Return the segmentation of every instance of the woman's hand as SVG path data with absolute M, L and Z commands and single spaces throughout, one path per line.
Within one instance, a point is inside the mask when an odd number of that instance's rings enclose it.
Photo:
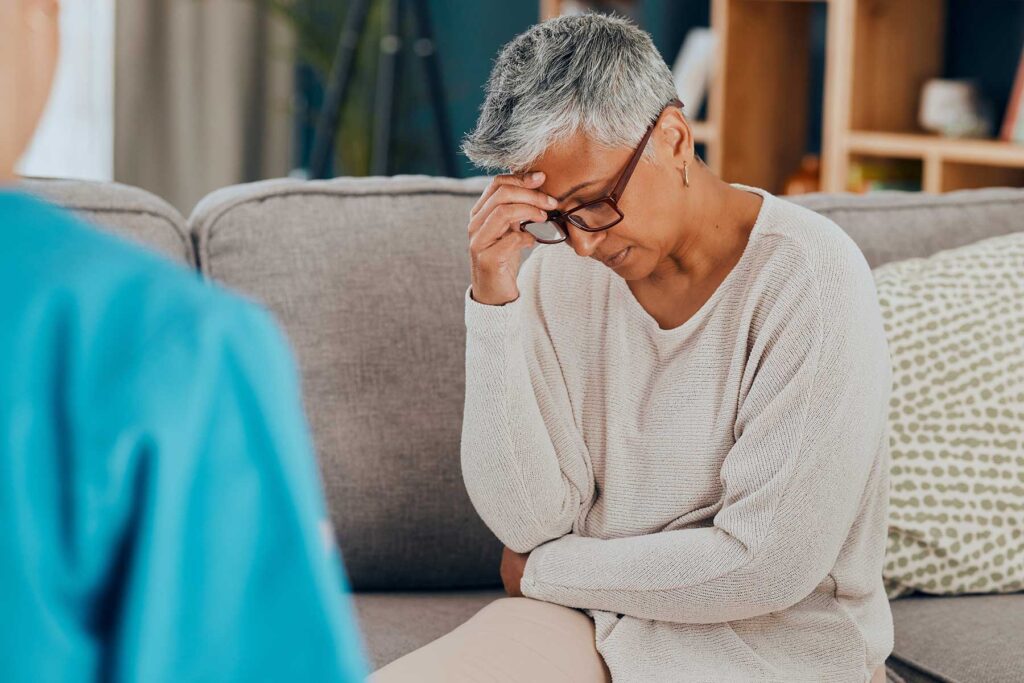
M 526 563 L 529 557 L 529 553 L 524 554 L 513 551 L 507 547 L 504 547 L 501 563 L 500 572 L 506 592 L 510 597 L 524 597 L 520 589 L 521 580 L 523 575 Z
M 516 280 L 521 259 L 520 249 L 534 244 L 535 238 L 528 232 L 519 229 L 522 221 L 547 221 L 546 209 L 555 209 L 557 201 L 536 189 L 544 180 L 542 171 L 528 176 L 508 175 L 496 175 L 471 210 L 468 228 L 470 249 L 472 289 L 470 294 L 474 300 L 485 304 L 500 305 L 513 301 L 519 296 Z

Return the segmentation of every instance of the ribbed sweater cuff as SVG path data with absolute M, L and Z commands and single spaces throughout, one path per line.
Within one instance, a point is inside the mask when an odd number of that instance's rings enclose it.
M 551 544 L 559 539 L 555 539 L 536 547 L 530 554 L 525 565 L 520 585 L 520 590 L 524 596 L 541 600 L 547 599 L 550 597 L 544 592 L 540 576 L 540 566 L 543 562 L 545 554 Z
M 465 319 L 467 335 L 486 340 L 497 341 L 507 339 L 510 330 L 518 329 L 518 320 L 519 312 L 522 307 L 522 295 L 515 300 L 502 305 L 494 305 L 481 303 L 471 298 L 471 284 L 466 290 L 464 295 L 465 303 Z

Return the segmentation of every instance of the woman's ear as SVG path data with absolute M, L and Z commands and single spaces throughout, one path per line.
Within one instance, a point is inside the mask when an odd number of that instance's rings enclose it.
M 658 126 L 665 149 L 671 158 L 679 163 L 692 157 L 693 153 L 693 144 L 692 135 L 688 125 L 680 112 L 672 108 L 669 113 L 663 117 Z

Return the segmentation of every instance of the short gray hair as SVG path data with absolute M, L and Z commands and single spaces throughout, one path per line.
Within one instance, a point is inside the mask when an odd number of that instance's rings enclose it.
M 649 34 L 624 17 L 590 12 L 560 16 L 535 25 L 506 44 L 496 59 L 485 90 L 486 95 L 475 130 L 466 135 L 460 149 L 477 167 L 521 174 L 552 145 L 581 132 L 601 148 L 611 149 L 637 145 L 649 124 L 677 94 L 673 74 L 653 44 Z M 642 158 L 653 161 L 653 147 L 648 143 Z

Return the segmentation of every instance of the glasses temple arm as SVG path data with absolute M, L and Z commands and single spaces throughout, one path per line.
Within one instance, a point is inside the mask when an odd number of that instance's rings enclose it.
M 646 146 L 656 126 L 657 122 L 660 118 L 661 113 L 660 111 L 657 118 L 651 123 L 633 154 L 626 168 L 624 169 L 611 193 L 611 197 L 617 201 L 622 191 L 632 174 L 639 161 Z M 683 103 L 678 99 L 674 98 L 668 102 L 667 106 L 675 106 L 682 107 Z

